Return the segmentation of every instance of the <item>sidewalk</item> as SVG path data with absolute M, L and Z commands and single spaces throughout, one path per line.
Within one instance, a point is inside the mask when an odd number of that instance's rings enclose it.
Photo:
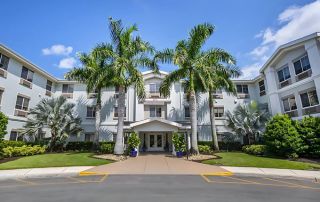
M 75 176 L 79 175 L 80 172 L 94 167 L 92 166 L 78 166 L 76 167 L 60 167 L 40 168 L 21 169 L 7 170 L 0 170 L 0 180 L 3 180 L 17 178 L 35 178 L 44 177 L 42 178 L 49 177 L 56 177 L 71 176 Z
M 314 178 L 320 179 L 320 171 L 314 171 L 300 170 L 284 169 L 266 168 L 246 167 L 237 167 L 221 166 L 221 168 L 222 168 L 229 171 L 236 175 L 253 176 L 270 176 L 285 177 L 304 178 L 309 178 L 316 179 Z

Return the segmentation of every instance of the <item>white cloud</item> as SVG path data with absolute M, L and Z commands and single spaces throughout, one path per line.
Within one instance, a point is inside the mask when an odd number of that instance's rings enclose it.
M 61 60 L 60 61 L 58 67 L 61 68 L 66 69 L 70 69 L 76 66 L 77 62 L 75 58 L 73 57 L 69 57 L 65 58 Z
M 43 56 L 44 55 L 70 55 L 68 54 L 72 53 L 73 49 L 71 46 L 66 46 L 59 44 L 55 44 L 57 45 L 52 45 L 51 47 L 42 49 Z
M 320 31 L 320 0 L 317 0 L 313 2 L 300 7 L 296 6 L 291 6 L 279 14 L 277 19 L 280 26 L 275 28 L 268 27 L 254 36 L 256 38 L 261 38 L 261 44 L 255 48 L 248 54 L 252 56 L 253 64 L 242 67 L 243 74 L 242 78 L 244 79 L 253 78 L 259 74 L 259 70 L 267 59 L 268 59 L 273 51 L 279 46 L 289 42 L 313 33 Z

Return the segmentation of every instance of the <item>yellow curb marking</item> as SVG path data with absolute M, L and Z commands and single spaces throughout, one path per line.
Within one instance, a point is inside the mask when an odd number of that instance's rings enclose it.
M 98 172 L 84 171 L 83 171 L 79 173 L 79 176 L 84 176 L 99 175 L 108 175 L 108 173 Z
M 234 174 L 231 172 L 212 172 L 210 173 L 203 173 L 200 175 L 209 176 L 231 176 Z

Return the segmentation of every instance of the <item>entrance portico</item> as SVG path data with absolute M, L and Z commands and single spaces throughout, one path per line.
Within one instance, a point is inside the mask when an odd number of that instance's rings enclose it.
M 139 135 L 141 142 L 139 150 L 143 152 L 144 151 L 157 151 L 161 152 L 165 151 L 169 152 L 173 151 L 172 136 L 174 132 L 186 133 L 190 130 L 190 126 L 183 126 L 182 124 L 160 118 L 154 118 L 150 119 L 147 119 L 137 122 L 131 124 L 124 129 L 128 132 L 131 131 L 135 131 Z

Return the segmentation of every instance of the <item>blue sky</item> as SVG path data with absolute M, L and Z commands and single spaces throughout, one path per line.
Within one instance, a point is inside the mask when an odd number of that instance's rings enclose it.
M 227 50 L 237 58 L 237 65 L 243 69 L 244 74 L 242 78 L 251 78 L 257 75 L 258 70 L 278 45 L 311 33 L 320 30 L 320 2 L 312 0 L 226 0 L 222 1 L 204 0 L 129 0 L 125 1 L 79 0 L 57 0 L 53 1 L 33 0 L 24 1 L 10 0 L 1 3 L 1 12 L 2 17 L 0 35 L 0 43 L 4 44 L 22 55 L 58 78 L 63 78 L 63 74 L 68 71 L 70 67 L 77 64 L 76 57 L 76 52 L 88 52 L 96 43 L 109 41 L 107 26 L 107 19 L 111 16 L 116 19 L 122 19 L 125 25 L 136 23 L 139 29 L 139 35 L 160 50 L 167 47 L 173 48 L 178 40 L 186 38 L 190 30 L 194 25 L 205 22 L 215 25 L 216 31 L 205 47 L 218 47 Z M 173 67 L 163 65 L 162 70 L 170 71 Z M 307 24 L 311 19 L 313 24 Z

